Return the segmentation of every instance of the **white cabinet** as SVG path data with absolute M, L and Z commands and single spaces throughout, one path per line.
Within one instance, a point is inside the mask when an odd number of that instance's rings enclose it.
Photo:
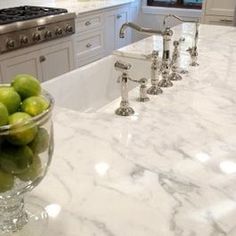
M 102 57 L 103 57 L 104 51 L 104 13 L 99 11 L 94 13 L 84 14 L 76 19 L 76 36 L 75 38 L 77 66 L 79 67 L 94 61 Z
M 115 49 L 118 49 L 127 45 L 131 43 L 131 36 L 130 29 L 127 29 L 126 31 L 125 38 L 120 38 L 119 36 L 120 30 L 123 24 L 129 21 L 130 21 L 130 13 L 128 8 L 123 8 L 116 12 L 115 16 L 116 20 L 115 25 L 115 36 L 116 42 Z
M 44 80 L 42 78 L 42 74 L 40 66 L 39 59 L 38 51 L 34 51 L 34 52 L 27 53 L 22 55 L 16 56 L 9 59 L 6 59 L 0 62 L 1 63 L 1 67 L 2 77 L 3 82 L 7 83 L 11 82 L 12 79 L 15 75 L 20 74 L 30 74 L 34 76 L 40 80 L 40 81 Z
M 130 30 L 128 30 L 124 39 L 119 38 L 119 32 L 122 25 L 126 22 L 131 21 L 131 12 L 133 12 L 132 17 L 133 16 L 136 20 L 137 9 L 137 5 L 132 5 L 133 11 L 130 10 L 131 4 L 128 4 L 120 6 L 101 10 L 90 13 L 82 14 L 77 18 L 76 23 L 76 34 L 75 38 L 77 66 L 78 67 L 82 66 L 94 61 L 103 57 L 111 54 L 115 50 L 128 44 L 132 41 Z
M 205 16 L 204 19 L 204 23 L 207 24 L 217 25 L 228 26 L 233 26 L 233 17 L 225 16 Z
M 131 41 L 131 34 L 129 29 L 126 31 L 125 38 L 120 38 L 119 35 L 120 29 L 122 25 L 130 20 L 130 15 L 129 8 L 124 7 L 118 10 L 114 10 L 106 13 L 105 18 L 105 55 L 109 55 L 114 50 L 127 45 L 132 42 Z
M 234 14 L 234 10 L 236 3 L 236 1 L 234 0 L 224 0 L 226 1 L 218 0 L 207 0 L 206 3 L 206 14 L 209 15 L 227 16 L 233 16 Z
M 8 54 L 2 55 L 0 59 L 0 70 L 2 78 L 2 82 L 9 83 L 15 75 L 21 73 L 30 74 L 34 76 L 41 81 L 45 81 L 67 72 L 74 69 L 73 44 L 71 40 L 60 43 L 57 41 L 39 45 L 24 49 L 15 51 Z
M 77 67 L 85 65 L 110 54 L 115 50 L 131 43 L 133 38 L 130 29 L 126 30 L 125 38 L 120 38 L 119 33 L 121 26 L 128 21 L 136 22 L 138 17 L 140 2 L 139 0 L 133 2 L 114 7 L 102 9 L 95 11 L 79 14 L 76 20 L 76 32 L 73 37 L 60 39 L 19 50 L 0 55 L 0 81 L 5 82 L 9 82 L 14 75 L 21 73 L 25 73 L 32 74 L 40 80 L 45 81 L 67 72 Z
M 233 25 L 233 21 L 234 11 L 236 4 L 236 0 L 229 0 L 225 1 L 219 0 L 205 0 L 203 7 L 203 18 L 202 22 L 208 24 L 223 25 L 227 26 L 231 26 Z
M 39 61 L 41 65 L 40 70 L 41 68 L 43 81 L 46 81 L 50 79 L 58 76 L 62 74 L 66 73 L 70 71 L 74 68 L 73 51 L 72 45 L 70 43 L 66 42 L 64 43 L 58 44 L 52 47 L 43 49 L 39 51 L 40 55 L 39 57 Z

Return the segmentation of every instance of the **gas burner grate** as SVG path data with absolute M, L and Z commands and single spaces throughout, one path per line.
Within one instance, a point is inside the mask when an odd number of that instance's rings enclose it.
M 54 8 L 35 6 L 21 6 L 19 7 L 10 8 L 4 9 L 0 9 L 0 25 L 2 25 L 12 23 L 19 21 L 22 21 L 29 20 L 37 18 L 42 17 L 53 15 L 57 15 L 62 13 L 66 13 L 69 12 L 65 9 L 59 8 Z

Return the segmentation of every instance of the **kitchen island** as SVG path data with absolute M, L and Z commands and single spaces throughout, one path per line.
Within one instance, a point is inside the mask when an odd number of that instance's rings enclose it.
M 134 89 L 130 94 L 130 102 L 136 112 L 134 116 L 128 117 L 120 117 L 113 114 L 118 105 L 119 99 L 108 104 L 97 112 L 89 113 L 81 112 L 56 106 L 54 114 L 55 142 L 55 150 L 50 170 L 46 178 L 28 197 L 28 201 L 36 201 L 46 209 L 49 215 L 48 225 L 43 233 L 52 236 L 64 235 L 69 236 L 206 236 L 236 236 L 236 82 L 235 78 L 236 70 L 236 28 L 202 25 L 200 29 L 199 52 L 199 67 L 189 69 L 189 74 L 181 81 L 175 82 L 174 87 L 165 89 L 163 95 L 152 97 L 149 103 L 139 103 L 135 100 L 139 89 Z M 138 49 L 142 52 L 144 44 L 153 43 L 153 37 L 130 46 L 127 50 Z M 178 26 L 174 31 L 180 35 L 182 28 Z M 72 73 L 80 75 L 82 68 Z M 69 96 L 71 91 L 65 91 L 64 96 Z M 93 70 L 93 64 L 87 68 Z M 121 60 L 128 61 L 128 57 Z M 149 49 L 153 48 L 148 44 Z

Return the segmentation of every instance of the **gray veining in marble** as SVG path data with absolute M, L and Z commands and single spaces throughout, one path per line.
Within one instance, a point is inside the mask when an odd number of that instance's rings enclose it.
M 182 81 L 176 82 L 174 88 L 166 89 L 162 95 L 151 99 L 149 103 L 142 104 L 135 101 L 138 92 L 135 88 L 131 93 L 131 102 L 137 113 L 132 117 L 118 117 L 114 115 L 114 109 L 118 106 L 119 98 L 96 113 L 83 113 L 59 107 L 55 108 L 55 152 L 51 168 L 46 179 L 29 195 L 32 201 L 36 196 L 51 215 L 45 235 L 90 236 L 236 236 L 236 78 L 236 28 L 227 27 L 201 26 L 199 46 L 199 68 L 190 68 L 190 73 Z M 135 45 L 135 49 L 142 48 L 144 42 Z

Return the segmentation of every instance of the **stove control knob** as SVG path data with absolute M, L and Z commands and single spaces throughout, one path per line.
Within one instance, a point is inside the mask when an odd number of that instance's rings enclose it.
M 6 44 L 7 48 L 12 49 L 15 47 L 15 40 L 10 39 L 8 40 L 7 40 Z
M 47 32 L 46 30 L 44 37 L 46 38 L 44 39 L 48 39 L 52 38 L 52 32 L 48 30 Z
M 28 44 L 29 40 L 27 36 L 22 36 L 20 40 L 21 44 L 24 45 Z
M 36 41 L 40 41 L 41 37 L 39 33 L 34 33 L 33 36 L 33 41 L 38 42 Z
M 55 32 L 55 33 L 57 36 L 61 36 L 63 32 L 62 28 L 60 28 L 58 27 Z
M 71 25 L 67 25 L 65 29 L 65 31 L 69 33 L 73 32 L 73 27 Z

